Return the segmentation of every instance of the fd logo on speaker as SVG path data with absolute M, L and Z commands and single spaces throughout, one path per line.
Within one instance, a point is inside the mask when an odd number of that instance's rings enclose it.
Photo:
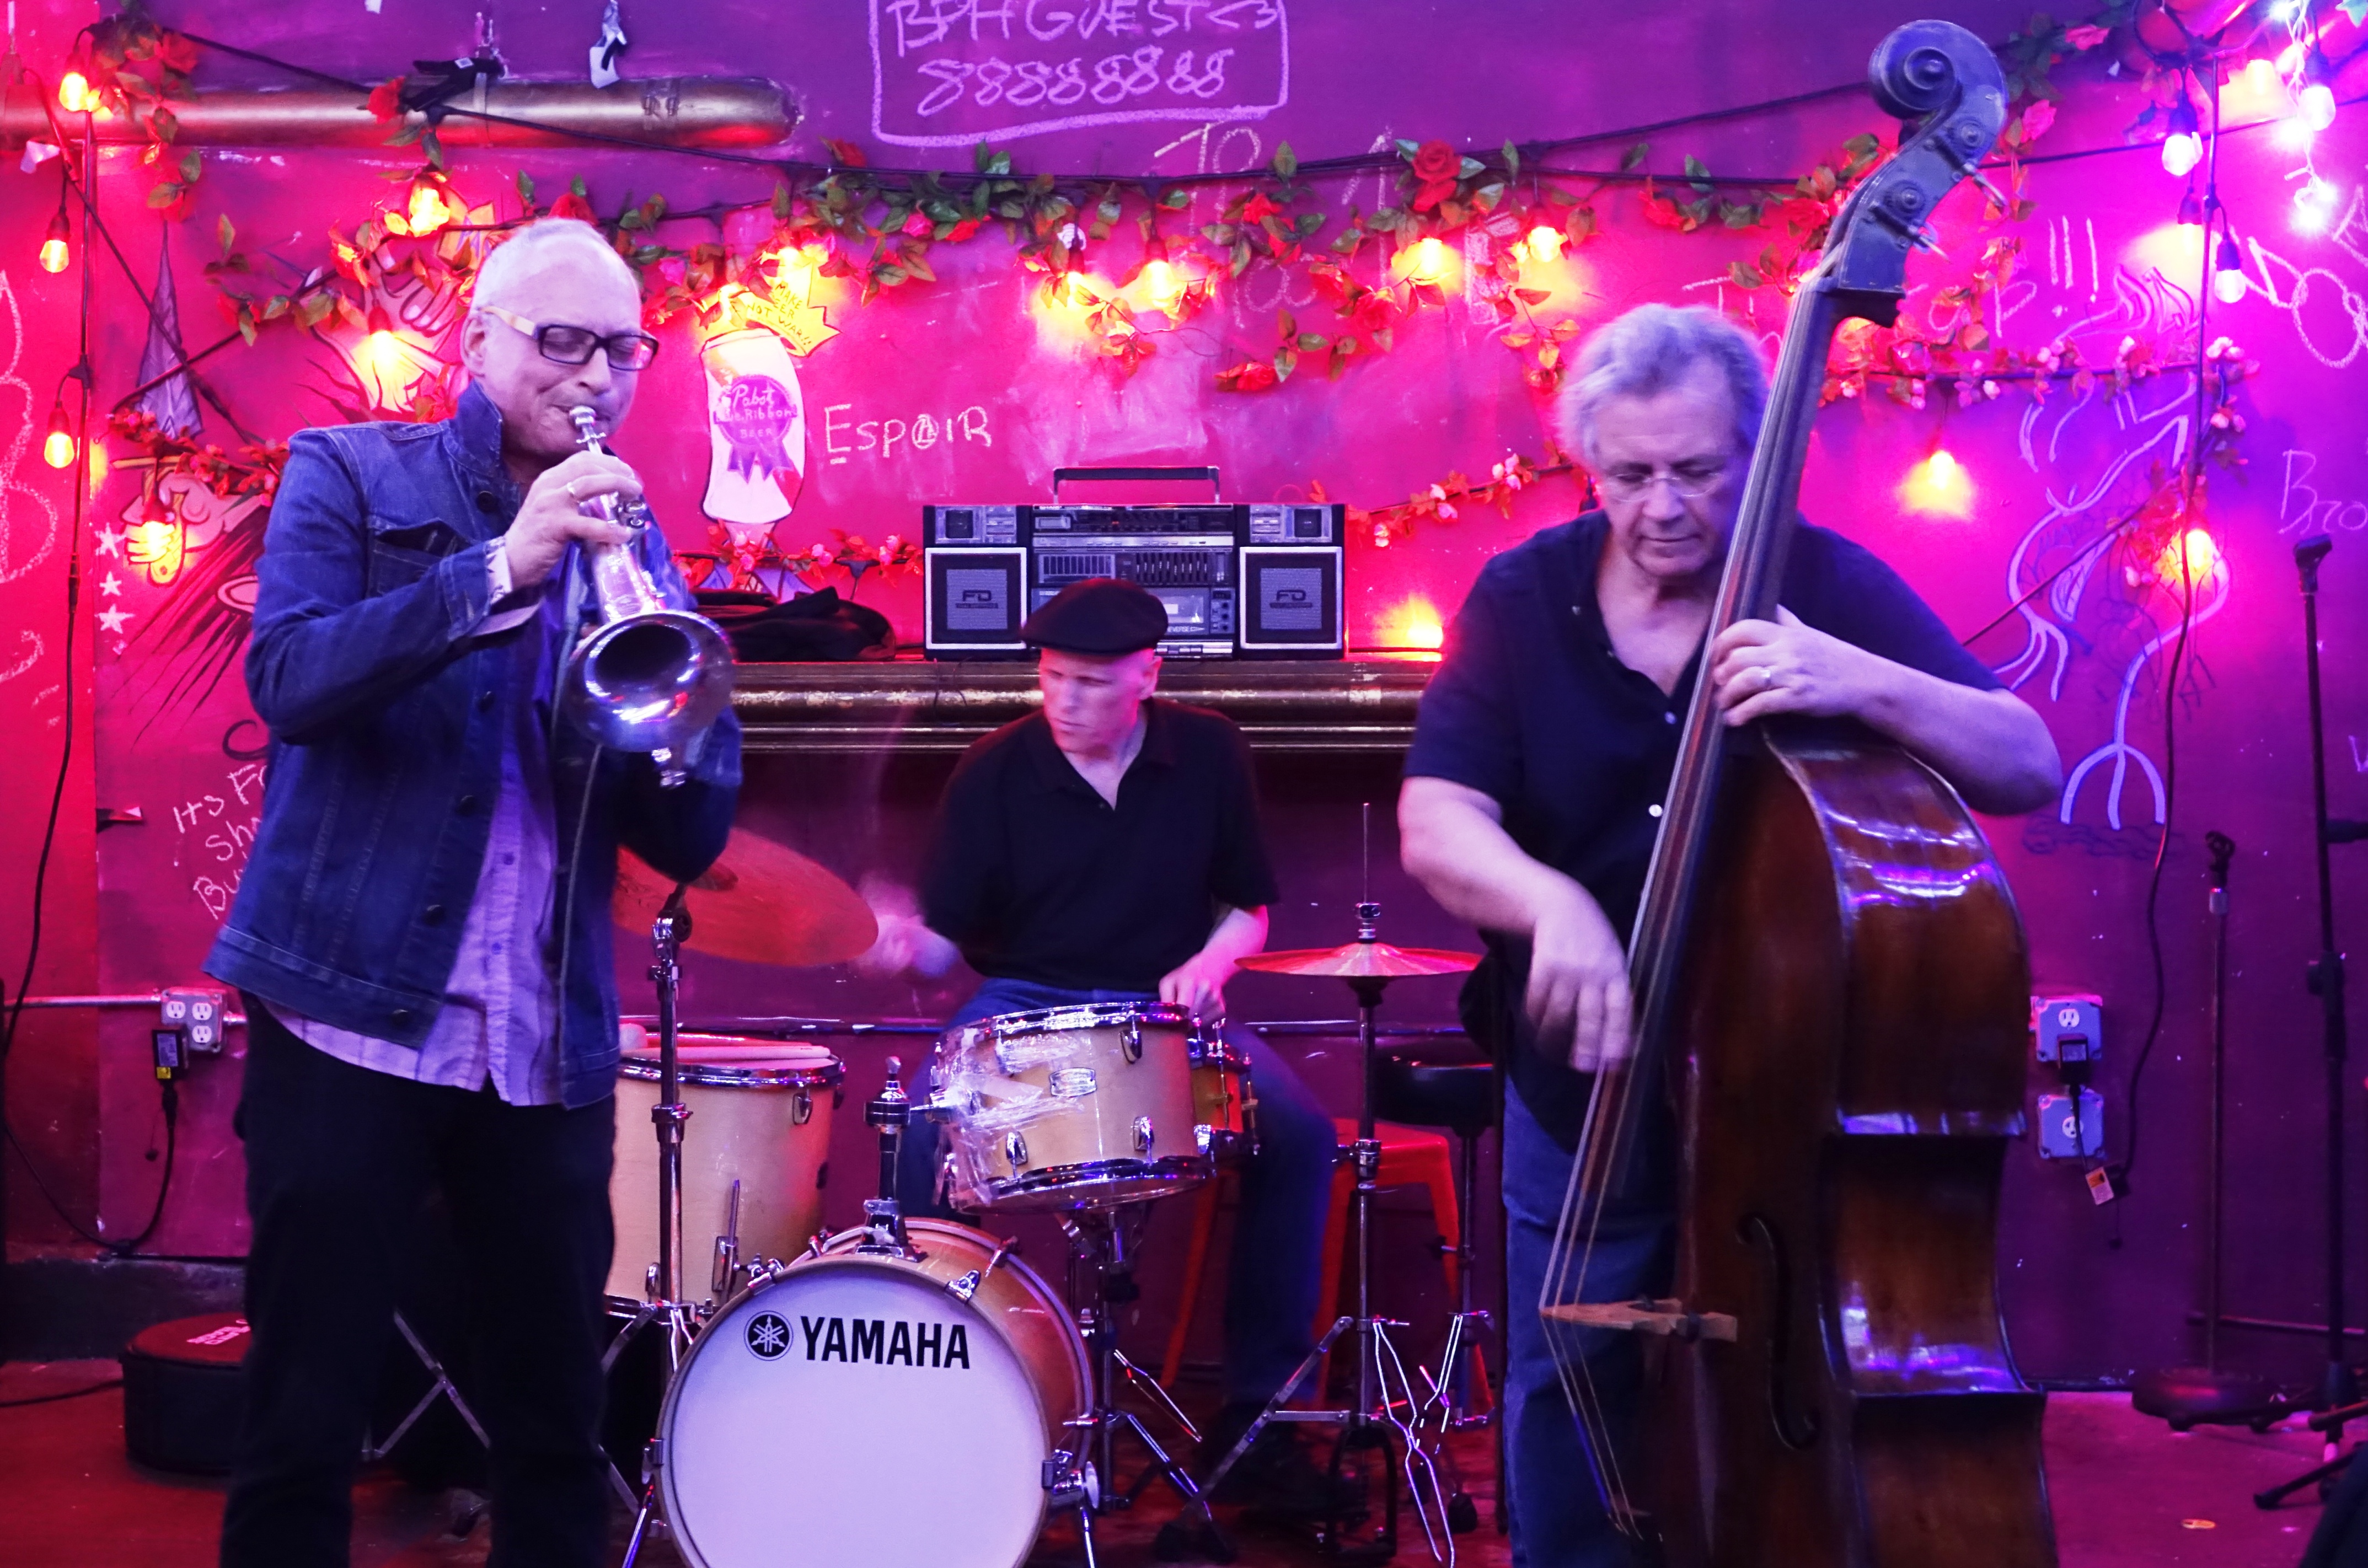
M 780 1358 L 790 1347 L 792 1336 L 790 1326 L 782 1317 L 771 1312 L 762 1312 L 750 1319 L 746 1333 L 746 1345 L 753 1354 L 759 1358 L 769 1361 Z

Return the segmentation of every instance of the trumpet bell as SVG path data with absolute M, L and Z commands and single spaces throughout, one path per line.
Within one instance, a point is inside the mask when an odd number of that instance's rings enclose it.
M 728 643 L 713 623 L 689 611 L 662 608 L 620 617 L 595 629 L 574 652 L 561 689 L 567 715 L 602 746 L 615 750 L 659 754 L 662 768 L 694 736 L 714 722 L 728 704 L 734 684 L 734 662 Z

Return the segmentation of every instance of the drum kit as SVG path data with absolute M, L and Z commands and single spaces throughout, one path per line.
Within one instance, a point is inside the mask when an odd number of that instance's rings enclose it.
M 683 1032 L 676 1015 L 683 946 L 773 963 L 841 962 L 869 947 L 874 925 L 861 900 L 825 869 L 782 847 L 737 832 L 718 866 L 697 883 L 673 888 L 638 864 L 620 870 L 618 918 L 650 917 L 656 1028 L 626 1028 L 619 1109 L 648 1116 L 653 1139 L 620 1138 L 611 1197 L 619 1243 L 608 1289 L 618 1328 L 609 1363 L 643 1339 L 660 1344 L 655 1428 L 641 1449 L 641 1485 L 611 1478 L 636 1515 L 624 1568 L 661 1527 L 691 1568 L 1019 1568 L 1054 1512 L 1074 1511 L 1087 1568 L 1097 1563 L 1096 1517 L 1164 1482 L 1185 1506 L 1160 1533 L 1159 1555 L 1234 1558 L 1207 1498 L 1268 1423 L 1325 1422 L 1339 1428 L 1330 1464 L 1335 1482 L 1377 1452 L 1386 1499 L 1379 1532 L 1350 1543 L 1351 1517 L 1324 1520 L 1318 1540 L 1345 1556 L 1394 1551 L 1400 1464 L 1411 1483 L 1429 1471 L 1412 1392 L 1372 1299 L 1373 1201 L 1380 1170 L 1372 1093 L 1376 1006 L 1391 980 L 1469 970 L 1474 955 L 1393 948 L 1377 940 L 1378 905 L 1360 903 L 1358 940 L 1335 949 L 1256 954 L 1244 968 L 1346 980 L 1358 999 L 1367 1088 L 1355 1145 L 1356 1301 L 1206 1481 L 1199 1483 L 1119 1398 L 1122 1383 L 1157 1403 L 1190 1439 L 1199 1431 L 1116 1344 L 1148 1202 L 1209 1183 L 1225 1160 L 1256 1149 L 1255 1086 L 1241 1051 L 1182 1009 L 1159 1004 L 1097 1004 L 987 1017 L 936 1037 L 923 1090 L 906 1094 L 898 1058 L 863 1114 L 880 1142 L 879 1196 L 864 1200 L 864 1223 L 832 1235 L 821 1227 L 830 1114 L 842 1101 L 845 1063 L 817 1045 Z M 903 1215 L 895 1197 L 898 1146 L 919 1116 L 944 1126 L 948 1197 L 965 1214 L 1050 1216 L 1069 1241 L 1064 1297 L 1017 1255 L 1017 1244 L 970 1225 Z M 1343 1334 L 1357 1344 L 1356 1403 L 1346 1410 L 1288 1409 Z M 784 1512 L 781 1496 L 877 1497 L 903 1473 L 927 1484 L 928 1506 Z M 1120 1440 L 1136 1443 L 1149 1461 L 1130 1485 L 1115 1480 Z

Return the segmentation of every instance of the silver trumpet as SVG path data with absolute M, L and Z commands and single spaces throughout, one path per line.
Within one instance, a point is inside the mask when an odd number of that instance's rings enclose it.
M 629 545 L 594 544 L 582 547 L 598 619 L 572 653 L 559 689 L 562 710 L 599 744 L 612 750 L 650 753 L 666 787 L 677 786 L 689 776 L 683 749 L 723 711 L 733 689 L 734 664 L 722 631 L 701 615 L 668 606 Z M 601 517 L 639 532 L 655 521 L 647 507 L 637 501 L 620 506 L 611 494 L 590 504 Z M 603 450 L 594 409 L 580 405 L 569 413 L 585 450 Z

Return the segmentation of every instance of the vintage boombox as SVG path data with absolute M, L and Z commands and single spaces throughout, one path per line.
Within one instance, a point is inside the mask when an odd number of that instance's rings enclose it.
M 1078 469 L 1057 472 L 1053 504 L 924 506 L 925 652 L 936 658 L 988 658 L 1025 654 L 1019 630 L 1028 615 L 1073 582 L 1113 576 L 1138 584 L 1156 595 L 1167 611 L 1169 633 L 1158 649 L 1168 657 L 1339 657 L 1343 655 L 1343 507 L 1338 505 L 1258 504 L 1077 505 L 1057 500 L 1061 479 L 1215 479 L 1215 470 Z

